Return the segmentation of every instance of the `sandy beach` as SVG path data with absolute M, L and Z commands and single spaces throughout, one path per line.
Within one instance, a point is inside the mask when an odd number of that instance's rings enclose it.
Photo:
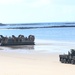
M 63 64 L 59 62 L 59 53 L 41 53 L 27 54 L 12 53 L 11 53 L 0 51 L 0 75 L 74 75 L 75 73 L 75 65 L 67 64 Z
M 21 46 L 17 47 L 19 46 L 16 47 L 16 46 L 12 48 L 8 47 L 0 47 L 0 75 L 74 75 L 75 73 L 75 65 L 69 64 L 64 64 L 59 61 L 59 54 L 63 53 L 64 51 L 66 54 L 67 50 L 68 50 L 72 48 L 74 48 L 75 44 L 75 43 L 71 42 L 64 42 L 50 41 L 46 42 L 48 41 L 42 41 L 42 43 L 41 44 L 37 43 L 36 44 L 33 48 L 33 46 L 24 46 L 24 49 L 23 46 L 19 47 Z M 28 50 L 23 50 L 26 49 Z

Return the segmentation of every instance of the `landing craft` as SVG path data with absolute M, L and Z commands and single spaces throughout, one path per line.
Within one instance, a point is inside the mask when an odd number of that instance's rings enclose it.
M 72 48 L 70 52 L 68 52 L 68 54 L 59 55 L 59 61 L 62 63 L 68 63 L 75 64 L 75 50 L 73 49 Z
M 30 35 L 27 37 L 23 36 L 25 35 L 20 35 L 17 37 L 13 35 L 10 37 L 5 37 L 2 35 L 0 35 L 0 46 L 4 46 L 15 45 L 35 45 L 34 40 L 35 40 L 35 36 L 34 35 Z

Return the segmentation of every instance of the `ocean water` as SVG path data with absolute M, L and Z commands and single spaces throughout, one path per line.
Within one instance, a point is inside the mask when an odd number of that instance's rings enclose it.
M 21 45 L 21 48 L 16 47 L 18 48 L 11 48 L 13 51 L 13 49 L 18 51 L 19 52 L 25 53 L 24 52 L 26 53 L 28 50 L 28 54 L 30 52 L 36 51 L 37 53 L 38 51 L 43 52 L 63 52 L 61 53 L 65 52 L 64 53 L 68 51 L 70 48 L 74 48 L 75 44 L 74 41 L 75 43 L 75 27 L 66 27 L 60 28 L 62 27 L 58 28 L 38 28 L 32 29 L 34 28 L 30 29 L 6 29 L 10 27 L 10 28 L 15 27 L 38 27 L 49 26 L 53 25 L 51 26 L 55 26 L 59 25 L 57 26 L 64 25 L 62 23 L 60 24 L 51 24 L 37 25 L 14 25 L 0 26 L 1 30 L 0 28 L 0 35 L 9 36 L 13 35 L 18 36 L 20 34 L 24 35 L 25 36 L 31 35 L 30 34 L 35 36 L 35 43 L 36 45 L 31 47 L 29 46 L 25 47 L 27 46 L 23 47 Z M 57 43 L 54 42 L 55 40 L 56 42 Z M 62 42 L 64 43 L 59 43 Z M 68 42 L 70 43 L 65 43 Z M 58 41 L 60 42 L 57 42 Z
M 71 41 L 75 41 L 75 27 L 68 27 L 66 28 L 45 28 L 31 29 L 0 29 L 0 35 L 9 36 L 13 35 L 18 36 L 20 34 L 24 34 L 22 35 L 27 36 L 31 34 L 36 36 L 34 37 L 37 39 L 43 39 L 47 40 L 45 39 L 54 40 L 58 40 Z

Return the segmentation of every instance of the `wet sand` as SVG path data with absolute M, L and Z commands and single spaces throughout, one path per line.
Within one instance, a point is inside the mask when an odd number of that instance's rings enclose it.
M 67 64 L 63 64 L 59 62 L 59 53 L 38 53 L 28 54 L 14 53 L 4 52 L 0 51 L 0 75 L 74 75 L 75 73 L 75 65 Z

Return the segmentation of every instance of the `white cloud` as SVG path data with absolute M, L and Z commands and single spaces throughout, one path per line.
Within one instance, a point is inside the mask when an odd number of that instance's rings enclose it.
M 52 2 L 50 1 L 52 0 L 34 0 L 36 1 L 33 0 L 32 1 L 25 3 L 27 5 L 33 7 L 38 7 L 42 6 L 47 5 Z
M 45 6 L 49 5 L 50 6 L 48 7 L 53 6 L 61 5 L 59 6 L 64 5 L 75 5 L 75 0 L 24 0 L 25 5 L 26 5 L 30 7 L 38 7 Z
M 22 3 L 26 5 L 33 6 L 31 7 L 36 7 L 46 5 L 48 4 L 53 5 L 57 5 L 55 4 L 60 5 L 75 5 L 75 0 L 0 0 L 0 5 L 3 4 L 11 4 L 18 3 Z
M 0 0 L 0 5 L 3 4 L 1 5 L 6 4 L 10 4 L 19 3 L 23 0 Z
M 63 5 L 75 5 L 75 0 L 52 0 L 54 4 Z
M 0 0 L 0 5 L 7 5 L 11 4 L 9 5 L 14 4 L 18 4 L 18 3 L 24 6 L 31 7 L 39 7 L 47 5 L 53 1 L 51 0 Z

